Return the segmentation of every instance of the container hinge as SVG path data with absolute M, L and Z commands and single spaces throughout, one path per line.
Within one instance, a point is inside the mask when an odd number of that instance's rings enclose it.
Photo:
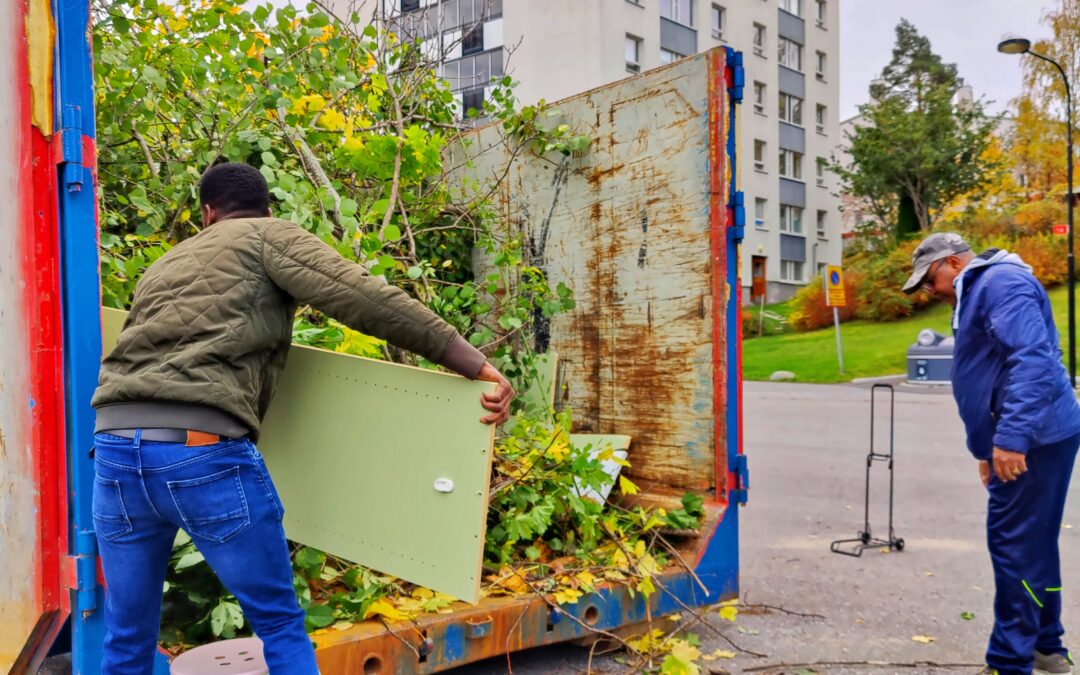
M 748 500 L 748 493 L 750 486 L 747 458 L 744 454 L 740 454 L 735 457 L 733 469 L 736 485 L 735 489 L 730 492 L 731 499 L 736 503 L 741 504 L 746 504 Z
M 84 616 L 96 610 L 97 566 L 97 547 L 94 530 L 88 531 L 76 531 L 74 539 L 75 549 L 72 555 L 67 556 L 66 561 L 65 581 L 68 587 L 76 592 L 75 611 L 81 612 Z
M 734 191 L 731 206 L 733 214 L 733 222 L 729 230 L 730 235 L 734 243 L 738 244 L 743 241 L 745 232 L 745 217 L 744 192 L 740 191 Z
M 80 106 L 68 104 L 63 107 L 62 113 L 61 142 L 61 157 L 59 163 L 61 167 L 61 180 L 66 190 L 70 192 L 76 192 L 81 191 L 84 181 L 85 171 L 83 164 L 83 131 Z
M 742 103 L 745 81 L 745 73 L 743 63 L 743 52 L 730 48 L 726 48 L 727 52 L 727 61 L 732 70 L 732 84 L 728 91 L 733 102 L 738 103 Z

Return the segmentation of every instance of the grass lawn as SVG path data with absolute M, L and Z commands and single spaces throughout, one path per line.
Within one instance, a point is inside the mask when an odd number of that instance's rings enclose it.
M 947 305 L 939 304 L 917 315 L 893 322 L 883 323 L 852 321 L 841 325 L 845 367 L 843 376 L 838 371 L 834 328 L 816 331 L 746 339 L 743 348 L 744 377 L 748 380 L 766 380 L 776 370 L 787 370 L 795 373 L 797 382 L 825 383 L 844 382 L 856 378 L 906 373 L 906 349 L 913 344 L 920 329 L 931 328 L 947 335 L 951 334 L 949 323 L 951 312 Z M 1063 285 L 1049 292 L 1059 330 L 1064 336 L 1067 316 L 1067 288 Z

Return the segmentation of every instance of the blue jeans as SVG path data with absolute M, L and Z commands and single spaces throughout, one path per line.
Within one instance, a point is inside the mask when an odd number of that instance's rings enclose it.
M 296 598 L 289 552 L 282 524 L 283 508 L 260 454 L 251 442 L 243 438 L 196 448 L 177 443 L 153 442 L 98 433 L 95 438 L 95 479 L 93 495 L 93 517 L 107 589 L 105 613 L 106 631 L 102 675 L 144 675 L 151 672 L 159 631 L 163 585 L 177 528 L 185 529 L 225 586 L 236 597 L 264 647 L 264 655 L 271 674 L 312 675 L 318 673 L 312 644 L 305 631 L 305 615 Z
M 1046 653 L 1068 653 L 1062 642 L 1064 628 L 1060 621 L 1062 588 L 1058 542 L 1068 488 L 1080 440 L 1080 436 L 1074 436 L 1058 443 L 1032 448 L 1026 454 L 1028 471 L 1015 481 L 1003 483 L 994 476 L 990 481 L 987 526 L 988 544 L 994 571 L 996 589 L 994 605 L 995 621 L 986 656 L 987 664 L 1003 675 L 1026 675 L 1032 672 L 1034 650 Z

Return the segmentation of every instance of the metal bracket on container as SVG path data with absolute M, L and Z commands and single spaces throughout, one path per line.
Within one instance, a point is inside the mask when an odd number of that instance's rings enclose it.
M 482 619 L 470 619 L 466 621 L 466 637 L 469 639 L 479 639 L 484 638 L 490 635 L 492 631 L 492 619 L 490 617 Z
M 748 492 L 750 487 L 747 457 L 743 453 L 736 456 L 733 468 L 733 472 L 735 476 L 736 484 L 735 489 L 730 491 L 731 498 L 735 503 L 742 504 L 746 504 L 748 500 Z
M 743 53 L 729 47 L 725 48 L 726 52 L 728 66 L 732 68 L 732 85 L 729 89 L 729 93 L 734 103 L 742 103 L 745 80 L 745 73 L 743 65 Z
M 734 243 L 738 244 L 743 241 L 745 233 L 745 208 L 744 201 L 745 197 L 743 191 L 735 191 L 732 196 L 732 202 L 733 222 L 729 231 Z
M 70 192 L 81 192 L 84 176 L 82 145 L 83 141 L 82 136 L 81 108 L 76 105 L 66 104 L 62 109 L 60 141 L 61 151 L 60 165 L 61 165 L 61 178 L 64 188 Z
M 96 610 L 97 564 L 97 545 L 94 531 L 76 531 L 74 543 L 75 547 L 74 554 L 67 557 L 66 581 L 69 588 L 76 591 L 76 611 L 82 612 L 84 616 Z

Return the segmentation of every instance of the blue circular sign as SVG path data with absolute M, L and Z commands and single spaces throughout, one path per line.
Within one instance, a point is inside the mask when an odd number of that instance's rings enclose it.
M 837 287 L 840 283 L 840 274 L 835 270 L 831 272 L 829 279 L 830 279 L 830 284 Z

